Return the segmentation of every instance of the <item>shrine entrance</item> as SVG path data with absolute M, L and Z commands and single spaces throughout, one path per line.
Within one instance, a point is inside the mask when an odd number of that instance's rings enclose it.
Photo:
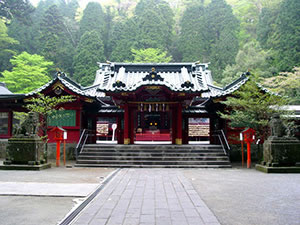
M 156 144 L 160 143 L 161 144 L 172 144 L 172 125 L 171 112 L 136 112 L 136 118 L 134 122 L 134 128 L 135 132 L 134 135 L 134 143 L 137 144 L 152 144 L 150 143 Z

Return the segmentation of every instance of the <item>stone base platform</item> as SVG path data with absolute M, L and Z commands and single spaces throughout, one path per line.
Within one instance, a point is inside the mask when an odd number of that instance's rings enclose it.
M 36 165 L 19 165 L 15 164 L 7 165 L 0 165 L 0 170 L 41 170 L 51 168 L 51 163 L 44 163 L 46 164 Z
M 291 167 L 270 167 L 259 164 L 255 164 L 257 165 L 255 166 L 256 170 L 267 173 L 300 173 L 300 166 L 298 167 L 295 166 Z

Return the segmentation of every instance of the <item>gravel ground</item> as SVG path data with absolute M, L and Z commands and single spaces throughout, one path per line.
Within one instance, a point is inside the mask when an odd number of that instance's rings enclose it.
M 223 225 L 300 225 L 300 174 L 267 174 L 251 169 L 234 168 L 232 169 L 188 169 L 184 170 L 185 176 L 189 178 L 199 194 Z

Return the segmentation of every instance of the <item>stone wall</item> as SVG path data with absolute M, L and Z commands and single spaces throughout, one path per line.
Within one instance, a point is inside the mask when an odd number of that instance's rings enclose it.
M 261 145 L 252 144 L 251 147 L 251 161 L 254 162 L 261 162 L 263 158 L 262 154 L 263 150 L 263 146 Z M 239 145 L 230 145 L 231 148 L 230 153 L 230 158 L 231 162 L 240 162 L 242 161 L 241 144 L 237 144 Z M 244 159 L 246 163 L 247 157 L 247 146 L 248 145 L 244 144 Z
M 6 148 L 8 144 L 8 139 L 0 139 L 0 158 L 5 158 L 6 154 Z
M 77 143 L 66 143 L 66 158 L 67 160 L 71 160 L 75 159 L 75 150 Z M 55 159 L 56 157 L 56 143 L 48 143 L 48 159 Z M 8 144 L 8 140 L 6 139 L 0 139 L 0 158 L 2 158 L 4 159 L 6 155 L 6 148 Z M 62 143 L 60 148 L 61 152 L 61 159 L 63 159 L 63 145 Z
M 66 143 L 66 159 L 69 160 L 74 160 L 75 158 L 75 150 L 77 143 Z M 48 143 L 48 159 L 56 159 L 56 143 Z M 61 143 L 60 147 L 61 159 L 63 159 L 63 143 Z

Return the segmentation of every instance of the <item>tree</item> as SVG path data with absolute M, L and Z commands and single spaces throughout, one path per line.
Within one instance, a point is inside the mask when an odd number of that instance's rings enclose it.
M 230 6 L 223 0 L 212 0 L 210 4 L 206 7 L 199 3 L 188 6 L 180 22 L 181 29 L 180 36 L 180 48 L 183 57 L 183 61 L 196 61 L 200 60 L 203 62 L 211 62 L 210 68 L 216 81 L 220 81 L 222 78 L 222 73 L 226 66 L 226 65 L 234 63 L 234 59 L 238 51 L 238 47 L 239 45 L 237 36 L 239 27 L 239 22 L 233 14 Z
M 105 18 L 104 13 L 100 4 L 95 2 L 89 2 L 83 12 L 83 15 L 81 20 L 80 21 L 80 26 L 79 35 L 80 39 L 86 32 L 96 31 L 101 38 L 104 32 L 105 28 Z
M 206 17 L 207 25 L 206 29 L 207 33 L 206 37 L 210 42 L 210 54 L 209 58 L 211 62 L 211 69 L 214 77 L 216 81 L 220 81 L 222 78 L 222 73 L 225 68 L 227 64 L 233 64 L 235 57 L 238 52 L 239 43 L 237 38 L 239 27 L 239 22 L 235 16 L 233 15 L 231 7 L 223 0 L 212 0 L 210 4 L 206 7 Z
M 120 61 L 118 62 L 127 61 L 132 61 L 133 59 L 132 52 L 131 54 L 131 49 L 136 48 L 137 41 L 136 38 L 137 34 L 136 25 L 135 21 L 131 18 L 124 21 L 117 21 L 114 25 L 112 29 L 112 32 L 110 42 L 110 46 L 112 46 L 112 51 L 109 59 L 113 61 Z
M 284 96 L 288 96 L 289 98 L 289 103 L 292 104 L 300 104 L 300 67 L 295 67 L 293 72 L 281 72 L 280 75 L 264 79 L 263 84 L 267 87 L 271 89 L 271 90 L 280 94 Z
M 43 17 L 42 21 L 40 25 L 40 35 L 39 39 L 40 43 L 40 54 L 44 56 L 45 58 L 54 62 L 57 67 L 71 73 L 73 72 L 72 67 L 72 57 L 74 54 L 75 43 L 73 41 L 71 37 L 72 35 L 68 30 L 64 22 L 64 19 L 57 5 L 51 5 L 46 11 Z
M 270 64 L 270 52 L 265 50 L 261 49 L 258 43 L 253 41 L 244 45 L 242 49 L 240 49 L 235 59 L 235 64 L 231 65 L 227 65 L 223 73 L 223 78 L 221 81 L 222 84 L 225 85 L 230 83 L 239 77 L 243 73 L 250 70 L 252 74 L 259 75 L 260 79 L 273 76 L 277 72 L 275 68 Z
M 229 120 L 230 126 L 233 127 L 248 127 L 252 128 L 256 130 L 259 138 L 265 139 L 268 133 L 268 124 L 269 120 L 274 113 L 280 111 L 280 107 L 286 103 L 286 101 L 280 97 L 273 94 L 267 93 L 261 88 L 258 85 L 254 80 L 257 78 L 251 77 L 249 81 L 238 90 L 234 92 L 232 96 L 228 97 L 225 101 L 222 102 L 226 107 L 225 113 L 219 112 L 219 113 L 223 119 Z
M 29 0 L 1 0 L 0 3 L 0 18 L 6 20 L 4 21 L 8 22 L 13 18 L 15 17 L 18 18 L 24 22 L 28 22 L 27 19 L 28 19 L 27 16 L 34 11 L 34 7 L 31 5 Z
M 172 10 L 167 2 L 163 0 L 140 0 L 135 9 L 134 16 L 135 24 L 136 22 L 137 35 L 136 37 L 137 43 L 135 47 L 139 49 L 144 48 L 159 48 L 165 50 L 169 49 L 173 39 L 174 14 L 173 14 Z
M 5 70 L 2 74 L 3 74 L 3 78 L 1 78 L 1 81 L 5 82 L 11 91 L 17 93 L 27 93 L 36 89 L 40 87 L 50 80 L 48 75 L 49 67 L 53 65 L 53 63 L 45 60 L 42 56 L 36 54 L 32 55 L 26 52 L 22 52 L 20 55 L 13 57 L 10 61 L 13 66 L 12 71 Z
M 140 50 L 132 49 L 131 51 L 134 57 L 134 58 L 133 62 L 142 63 L 166 63 L 171 61 L 172 59 L 172 57 L 171 56 L 167 56 L 167 52 L 166 51 L 162 51 L 161 49 L 148 48 L 146 49 L 138 49 Z
M 280 4 L 278 16 L 276 20 L 276 31 L 274 35 L 274 45 L 273 47 L 275 51 L 275 59 L 274 64 L 277 65 L 280 71 L 291 71 L 294 66 L 300 66 L 300 0 L 285 0 Z
M 15 47 L 18 43 L 16 40 L 8 36 L 7 32 L 7 28 L 3 21 L 0 18 L 0 68 L 8 68 L 10 67 L 9 62 L 9 60 L 12 56 L 16 54 Z
M 202 62 L 208 62 L 209 58 L 209 49 L 210 41 L 206 37 L 205 18 L 204 11 L 204 7 L 200 4 L 193 4 L 195 5 L 188 6 L 185 11 L 180 21 L 180 25 L 181 29 L 179 37 L 179 41 L 178 48 L 182 55 L 182 61 L 196 61 L 200 60 Z
M 80 41 L 76 50 L 76 53 L 74 57 L 74 78 L 80 83 L 84 86 L 91 85 L 95 77 L 96 72 L 98 68 L 97 62 L 105 62 L 104 51 L 104 46 L 102 41 L 97 31 L 92 31 L 90 32 L 86 32 L 82 37 Z
M 62 105 L 62 104 L 74 101 L 75 99 L 71 96 L 63 96 L 59 97 L 51 96 L 46 96 L 40 93 L 38 93 L 35 97 L 30 99 L 25 107 L 29 110 L 29 113 L 36 113 L 39 115 L 40 121 L 40 125 L 42 132 L 41 136 L 43 141 L 46 143 L 45 146 L 45 156 L 47 156 L 47 147 L 48 137 L 47 133 L 48 129 L 48 118 L 58 110 L 63 110 Z

